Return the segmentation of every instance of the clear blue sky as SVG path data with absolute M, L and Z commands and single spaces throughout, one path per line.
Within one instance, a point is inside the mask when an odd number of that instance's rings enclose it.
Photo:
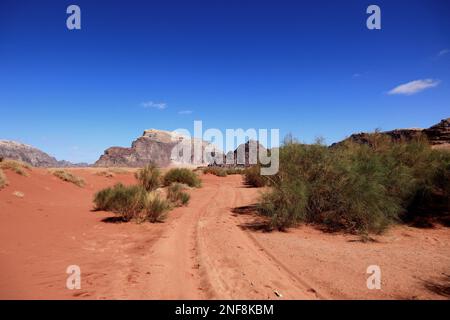
M 206 128 L 280 128 L 282 136 L 290 132 L 305 142 L 311 142 L 318 136 L 323 136 L 329 144 L 358 131 L 404 127 L 427 127 L 450 115 L 450 0 L 369 1 L 354 0 L 330 1 L 249 1 L 241 0 L 213 1 L 170 0 L 152 1 L 91 1 L 1 0 L 0 8 L 0 139 L 16 140 L 33 145 L 61 159 L 94 162 L 108 146 L 127 146 L 147 128 L 172 130 L 178 128 L 192 129 L 194 120 L 202 120 Z M 369 31 L 366 27 L 366 7 L 371 4 L 380 5 L 382 12 L 382 30 Z M 71 4 L 80 5 L 82 14 L 82 30 L 70 31 L 66 28 L 66 7 Z M 394 88 L 416 80 L 421 81 L 399 89 L 400 94 L 388 94 Z M 165 109 L 153 107 L 165 104 Z

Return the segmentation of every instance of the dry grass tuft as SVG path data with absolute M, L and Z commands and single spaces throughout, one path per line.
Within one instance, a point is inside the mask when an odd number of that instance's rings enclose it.
M 55 170 L 57 171 L 53 171 L 52 174 L 57 177 L 64 181 L 72 183 L 80 187 L 84 187 L 85 185 L 85 180 L 65 170 Z
M 8 185 L 8 182 L 6 177 L 3 171 L 0 168 L 0 189 L 1 189 Z
M 21 161 L 8 159 L 5 159 L 0 161 L 0 169 L 8 169 L 14 172 L 23 176 L 27 176 L 29 175 L 27 171 L 27 170 L 31 170 L 31 166 L 28 164 Z

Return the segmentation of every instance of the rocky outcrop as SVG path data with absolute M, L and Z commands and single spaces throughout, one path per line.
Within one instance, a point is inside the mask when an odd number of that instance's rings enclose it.
M 427 137 L 430 142 L 433 146 L 441 148 L 442 147 L 450 147 L 450 118 L 448 118 L 443 120 L 439 123 L 427 129 L 423 130 L 424 133 Z
M 214 161 L 212 157 L 216 156 L 221 153 L 213 147 L 210 143 L 172 132 L 153 129 L 149 130 L 145 130 L 142 136 L 135 140 L 129 148 L 119 147 L 112 147 L 106 150 L 100 159 L 93 165 L 99 167 L 141 167 L 147 164 L 152 163 L 160 167 L 165 167 L 173 165 L 206 165 Z M 193 151 L 197 148 L 197 152 Z
M 390 137 L 395 141 L 410 141 L 417 138 L 424 138 L 429 141 L 433 148 L 450 148 L 450 118 L 448 118 L 443 120 L 439 123 L 427 129 L 420 129 L 416 128 L 410 129 L 398 129 L 389 131 L 379 132 L 381 134 L 386 135 Z M 332 145 L 332 147 L 340 144 L 345 141 L 349 141 L 366 144 L 370 144 L 370 133 L 359 133 L 352 135 L 348 138 L 341 142 Z
M 17 160 L 27 163 L 35 167 L 63 167 L 86 166 L 90 166 L 87 164 L 74 164 L 70 162 L 64 160 L 60 161 L 44 152 L 32 146 L 17 142 L 13 141 L 4 140 L 0 140 L 0 158 L 10 159 Z

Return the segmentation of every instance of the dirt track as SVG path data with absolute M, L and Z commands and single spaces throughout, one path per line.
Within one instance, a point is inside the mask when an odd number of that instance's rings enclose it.
M 373 243 L 360 243 L 355 236 L 326 234 L 311 227 L 301 227 L 286 233 L 265 233 L 257 230 L 259 219 L 245 207 L 255 203 L 259 190 L 244 187 L 240 175 L 221 178 L 209 175 L 203 176 L 203 188 L 192 190 L 190 206 L 173 210 L 165 223 L 153 224 L 115 223 L 110 213 L 92 212 L 92 196 L 95 191 L 117 182 L 135 183 L 131 174 L 116 175 L 113 179 L 95 175 L 93 170 L 73 170 L 87 181 L 87 186 L 82 188 L 60 181 L 45 170 L 34 169 L 29 178 L 7 172 L 10 186 L 0 191 L 0 272 L 0 298 L 51 299 L 314 299 L 352 298 L 413 299 L 448 298 L 445 293 L 450 266 L 449 229 L 422 230 L 404 227 L 396 228 Z M 383 291 L 369 291 L 366 286 L 366 267 L 372 264 L 381 265 L 383 272 Z M 79 265 L 82 272 L 82 290 L 71 291 L 65 287 L 67 275 L 65 271 L 68 265 Z M 24 194 L 22 198 L 12 194 L 18 190 Z

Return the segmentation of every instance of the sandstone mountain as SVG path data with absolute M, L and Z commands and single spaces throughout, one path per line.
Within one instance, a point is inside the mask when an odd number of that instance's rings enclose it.
M 206 165 L 214 161 L 213 156 L 220 156 L 221 151 L 215 150 L 214 146 L 208 142 L 185 136 L 174 132 L 152 129 L 144 131 L 143 135 L 133 142 L 130 148 L 120 147 L 109 147 L 94 165 L 98 167 L 141 167 L 147 164 L 152 163 L 158 166 L 163 167 L 182 165 Z M 204 158 L 203 156 L 204 152 L 211 155 Z M 193 152 L 196 147 L 198 152 Z
M 398 141 L 402 140 L 407 141 L 417 138 L 421 137 L 425 138 L 429 141 L 433 148 L 450 148 L 450 118 L 448 118 L 443 120 L 439 123 L 427 129 L 420 129 L 416 128 L 410 129 L 399 129 L 388 131 L 380 132 L 380 133 L 391 137 L 394 141 Z M 343 141 L 349 140 L 354 142 L 368 144 L 369 142 L 369 133 L 360 133 L 352 135 L 348 138 Z M 343 142 L 340 142 L 333 145 L 333 146 L 338 145 Z
M 78 164 L 74 164 L 70 162 L 64 160 L 60 161 L 44 152 L 32 146 L 17 142 L 13 141 L 4 140 L 0 140 L 0 158 L 5 158 L 22 161 L 36 167 L 60 167 L 89 166 L 88 164 L 82 163 Z
M 247 142 L 240 145 L 233 151 L 228 152 L 226 155 L 224 162 L 223 162 L 225 166 L 249 166 L 258 163 L 259 151 L 267 153 L 267 149 L 257 141 L 253 140 L 248 140 Z

